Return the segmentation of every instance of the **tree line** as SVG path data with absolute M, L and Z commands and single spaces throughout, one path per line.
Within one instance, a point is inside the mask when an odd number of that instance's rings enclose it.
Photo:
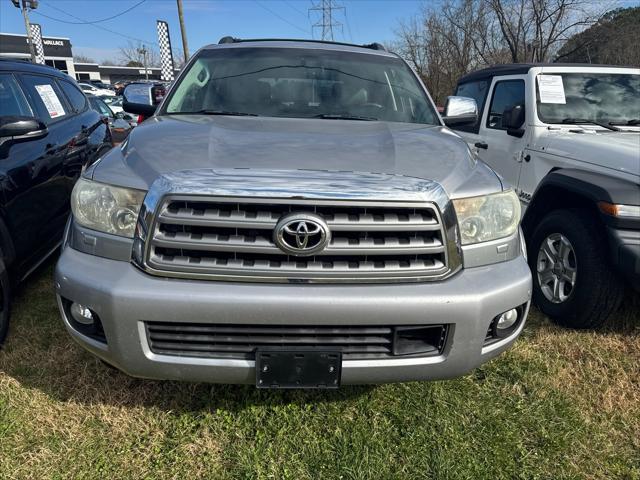
M 442 2 L 425 4 L 418 16 L 400 23 L 397 30 L 397 39 L 388 47 L 405 58 L 422 78 L 438 105 L 442 105 L 455 88 L 458 79 L 466 73 L 494 64 L 540 62 L 600 63 L 635 66 L 640 65 L 640 36 L 637 29 L 640 24 L 640 7 L 604 11 L 603 4 L 587 0 L 443 0 Z
M 104 65 L 117 65 L 129 67 L 150 68 L 157 68 L 161 66 L 160 53 L 157 48 L 140 42 L 129 42 L 125 45 L 118 47 L 118 57 L 115 59 L 106 59 L 101 62 Z M 174 68 L 181 68 L 184 63 L 184 56 L 181 49 L 173 49 Z M 74 55 L 74 61 L 81 63 L 96 63 L 94 59 L 85 55 Z

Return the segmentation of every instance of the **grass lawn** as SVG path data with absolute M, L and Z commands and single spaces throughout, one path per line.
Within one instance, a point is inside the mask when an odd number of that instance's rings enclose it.
M 53 294 L 51 264 L 31 278 L 15 298 L 11 334 L 0 356 L 0 478 L 164 479 L 227 478 L 365 478 L 514 479 L 609 478 L 640 479 L 640 320 L 640 298 L 631 296 L 620 315 L 620 326 L 599 332 L 577 332 L 556 328 L 534 309 L 523 335 L 512 350 L 467 376 L 453 381 L 343 388 L 335 392 L 260 392 L 249 386 L 223 386 L 137 380 L 106 367 L 73 343 L 60 322 Z

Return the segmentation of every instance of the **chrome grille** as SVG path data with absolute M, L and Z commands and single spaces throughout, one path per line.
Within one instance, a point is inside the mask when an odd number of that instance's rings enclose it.
M 421 202 L 408 204 L 395 202 L 373 203 L 322 200 L 310 201 L 283 199 L 249 199 L 201 197 L 168 197 L 160 204 L 146 247 L 146 269 L 157 275 L 199 277 L 224 280 L 357 282 L 430 279 L 439 278 L 448 273 L 446 243 L 438 210 L 431 204 Z M 324 250 L 309 258 L 285 254 L 273 241 L 273 230 L 281 216 L 292 212 L 313 213 L 322 217 L 328 225 L 332 235 L 330 243 Z

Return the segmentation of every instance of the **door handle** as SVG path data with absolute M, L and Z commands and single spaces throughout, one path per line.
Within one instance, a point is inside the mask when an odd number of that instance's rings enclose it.
M 530 162 L 531 158 L 532 157 L 528 154 L 523 157 L 525 162 Z
M 477 148 L 482 149 L 488 149 L 488 144 L 484 142 L 477 142 L 473 145 Z

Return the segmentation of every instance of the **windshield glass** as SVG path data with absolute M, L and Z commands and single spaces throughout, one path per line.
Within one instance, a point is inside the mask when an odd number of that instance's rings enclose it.
M 298 118 L 348 118 L 431 124 L 440 123 L 427 97 L 410 69 L 398 58 L 377 55 L 315 49 L 281 48 L 226 48 L 203 50 L 173 91 L 166 105 L 165 113 L 225 113 Z
M 537 107 L 539 119 L 546 123 L 572 123 L 565 120 L 576 119 L 606 123 L 624 124 L 630 121 L 637 120 L 640 115 L 640 75 L 592 73 L 550 73 L 549 76 L 561 76 L 565 97 L 565 103 L 541 103 L 539 87 L 537 82 Z M 548 76 L 545 74 L 538 77 Z

